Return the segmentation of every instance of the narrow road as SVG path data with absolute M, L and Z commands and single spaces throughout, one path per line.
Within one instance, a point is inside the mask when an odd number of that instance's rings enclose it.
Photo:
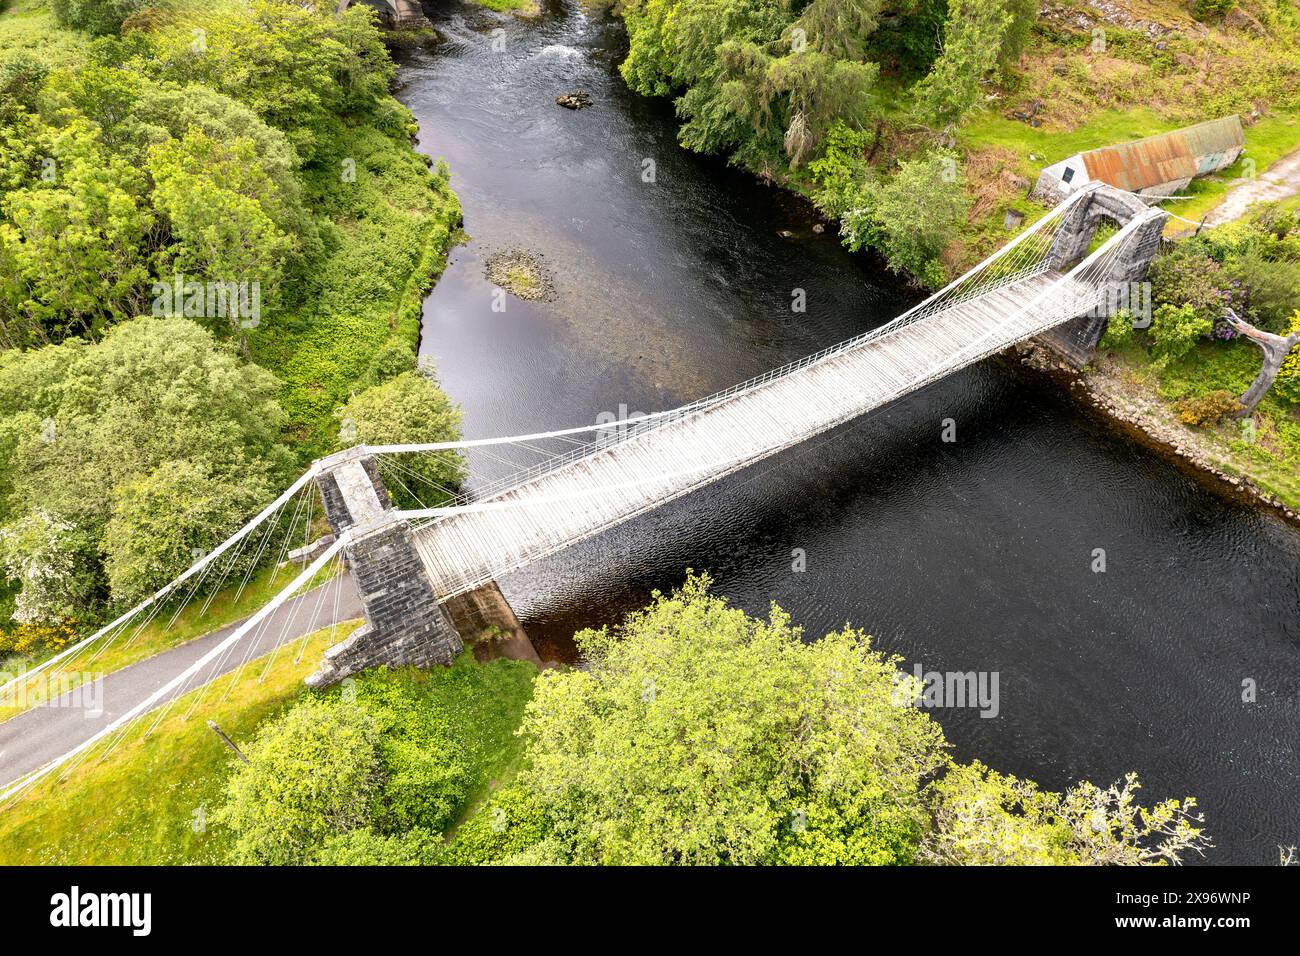
M 1244 215 L 1249 205 L 1256 202 L 1285 199 L 1300 192 L 1300 150 L 1296 150 L 1275 163 L 1267 170 L 1254 179 L 1246 181 L 1230 190 L 1223 201 L 1208 214 L 1205 220 L 1205 226 L 1216 226 L 1239 218 Z
M 0 788 L 71 750 L 120 715 L 141 702 L 196 661 L 235 630 L 240 621 L 104 676 L 101 694 L 88 702 L 102 704 L 102 712 L 93 714 L 85 708 L 77 690 L 0 723 Z M 306 594 L 303 599 L 288 602 L 270 615 L 266 626 L 255 630 L 191 681 L 189 690 L 237 669 L 245 659 L 252 661 L 277 647 L 334 623 L 363 617 L 362 607 L 351 573 L 346 573 Z M 335 588 L 337 584 L 337 610 L 335 614 Z

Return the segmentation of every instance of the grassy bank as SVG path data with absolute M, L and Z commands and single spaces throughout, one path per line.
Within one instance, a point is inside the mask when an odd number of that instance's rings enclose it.
M 1111 400 L 1121 402 L 1145 422 L 1155 437 L 1178 446 L 1196 450 L 1196 459 L 1228 475 L 1244 480 L 1293 511 L 1300 511 L 1300 419 L 1294 406 L 1271 392 L 1246 422 L 1226 418 L 1192 427 L 1181 419 L 1180 406 L 1222 389 L 1236 396 L 1246 391 L 1259 369 L 1260 353 L 1256 347 L 1240 340 L 1231 342 L 1206 342 L 1166 366 L 1153 362 L 1147 349 L 1137 342 L 1101 351 L 1085 373 L 1092 386 Z
M 328 628 L 309 638 L 297 664 L 292 648 L 282 649 L 264 680 L 258 681 L 265 658 L 250 666 L 228 697 L 212 691 L 190 720 L 183 719 L 188 705 L 203 689 L 182 697 L 166 720 L 145 738 L 145 720 L 101 763 L 93 755 L 64 779 L 44 780 L 0 814 L 0 864 L 111 864 L 138 865 L 219 863 L 224 858 L 225 834 L 206 825 L 206 816 L 222 799 L 222 787 L 233 755 L 205 723 L 210 718 L 238 743 L 262 722 L 309 692 L 302 683 L 332 639 Z
M 166 607 L 143 627 L 134 626 L 109 642 L 98 644 L 93 656 L 76 655 L 42 673 L 36 686 L 57 688 L 59 694 L 77 687 L 88 674 L 100 677 L 246 618 L 260 608 L 291 581 L 297 570 L 266 565 L 257 570 L 242 589 L 238 581 L 224 587 L 214 595 L 205 610 L 205 595 L 199 594 L 172 620 L 173 608 Z M 42 703 L 44 699 L 29 689 L 18 702 L 0 704 L 0 722 Z M 20 663 L 25 670 L 59 653 L 60 648 L 45 648 L 40 655 Z M 315 585 L 328 581 L 336 567 L 332 564 L 318 574 Z M 16 672 L 15 661 L 10 661 L 11 673 Z
M 205 723 L 212 718 L 238 745 L 246 742 L 260 724 L 312 693 L 302 683 L 332 639 L 328 629 L 309 637 L 298 664 L 288 649 L 282 650 L 265 678 L 258 682 L 264 660 L 254 663 L 227 698 L 213 690 L 187 722 L 181 718 L 197 691 L 182 699 L 167 718 L 148 738 L 137 729 L 101 763 L 88 760 L 63 781 L 45 781 L 0 814 L 0 864 L 217 864 L 225 861 L 231 835 L 208 817 L 225 799 L 225 782 L 236 759 Z M 478 665 L 468 653 L 448 668 L 399 671 L 404 690 L 445 716 L 457 730 L 458 753 L 471 769 L 473 788 L 461 814 L 467 814 L 491 790 L 512 776 L 522 748 L 514 733 L 531 692 L 536 669 L 522 662 L 499 661 Z M 357 678 L 357 694 L 365 694 L 365 675 Z

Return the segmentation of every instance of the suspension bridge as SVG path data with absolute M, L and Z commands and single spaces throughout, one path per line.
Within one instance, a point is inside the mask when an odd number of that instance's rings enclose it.
M 1084 361 L 1107 326 L 1107 301 L 1115 288 L 1140 280 L 1158 249 L 1168 213 L 1126 192 L 1095 182 L 1081 188 L 989 258 L 946 287 L 885 325 L 688 406 L 609 424 L 587 425 L 528 435 L 428 444 L 358 446 L 318 461 L 249 523 L 169 584 L 95 633 L 0 688 L 0 693 L 54 670 L 87 669 L 108 646 L 132 641 L 162 614 L 172 621 L 193 601 L 209 601 L 233 574 L 244 588 L 254 567 L 274 558 L 279 566 L 303 566 L 276 596 L 245 621 L 176 661 L 176 674 L 160 674 L 126 706 L 93 725 L 76 744 L 37 765 L 4 769 L 5 723 L 0 728 L 0 802 L 11 798 L 58 769 L 67 770 L 96 753 L 101 760 L 146 716 L 154 727 L 192 689 L 186 712 L 193 713 L 225 674 L 232 688 L 258 649 L 276 654 L 312 629 L 338 623 L 337 602 L 347 579 L 347 606 L 364 612 L 365 624 L 331 649 L 307 683 L 322 687 L 373 665 L 449 663 L 462 648 L 463 621 L 495 579 L 899 399 L 978 360 L 1036 336 L 1050 336 L 1059 349 Z M 442 486 L 430 475 L 456 473 L 464 457 L 493 463 L 503 478 L 470 482 L 466 490 Z M 334 533 L 312 540 L 312 516 L 323 512 Z

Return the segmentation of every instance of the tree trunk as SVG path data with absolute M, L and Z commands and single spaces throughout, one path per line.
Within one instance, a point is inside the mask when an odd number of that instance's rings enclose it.
M 1234 330 L 1246 337 L 1261 349 L 1263 356 L 1261 370 L 1253 383 L 1239 399 L 1242 409 L 1235 417 L 1242 418 L 1250 416 L 1274 382 L 1287 355 L 1300 341 L 1300 331 L 1285 337 L 1263 331 L 1243 320 L 1230 308 L 1225 310 L 1225 319 Z

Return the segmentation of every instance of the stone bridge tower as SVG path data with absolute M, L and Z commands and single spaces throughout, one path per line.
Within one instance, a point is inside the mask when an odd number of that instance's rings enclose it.
M 1061 223 L 1048 251 L 1048 267 L 1063 273 L 1086 257 L 1097 229 L 1105 220 L 1122 227 L 1138 217 L 1144 219 L 1127 246 L 1126 255 L 1115 263 L 1106 279 L 1115 298 L 1131 301 L 1134 296 L 1144 297 L 1145 291 L 1136 287 L 1145 277 L 1150 264 L 1159 250 L 1167 214 L 1133 194 L 1100 183 L 1076 202 Z M 1040 336 L 1045 343 L 1080 368 L 1089 361 L 1109 322 L 1111 311 L 1103 308 L 1074 319 Z M 1146 308 L 1150 307 L 1149 295 L 1145 295 Z
M 371 666 L 450 664 L 464 645 L 447 612 L 438 603 L 414 544 L 409 526 L 394 510 L 374 459 L 357 447 L 322 460 L 317 480 L 329 523 L 336 534 L 351 529 L 353 539 L 345 554 L 361 598 L 367 622 L 346 640 L 326 650 L 323 666 L 306 680 L 309 686 L 324 686 Z
M 425 15 L 419 0 L 339 0 L 336 7 L 336 12 L 341 13 L 350 7 L 359 4 L 366 5 L 377 11 L 382 25 L 394 29 L 432 29 L 432 25 Z
M 445 601 L 434 590 L 414 542 L 414 534 L 403 515 L 394 510 L 376 462 L 361 446 L 319 460 L 317 480 L 329 524 L 336 534 L 350 530 L 353 539 L 345 551 L 348 566 L 359 591 L 367 622 L 346 640 L 326 650 L 321 668 L 307 679 L 308 686 L 322 687 L 373 666 L 451 664 L 469 640 L 491 637 L 476 653 L 527 660 L 541 667 L 542 662 L 510 606 L 494 582 Z

